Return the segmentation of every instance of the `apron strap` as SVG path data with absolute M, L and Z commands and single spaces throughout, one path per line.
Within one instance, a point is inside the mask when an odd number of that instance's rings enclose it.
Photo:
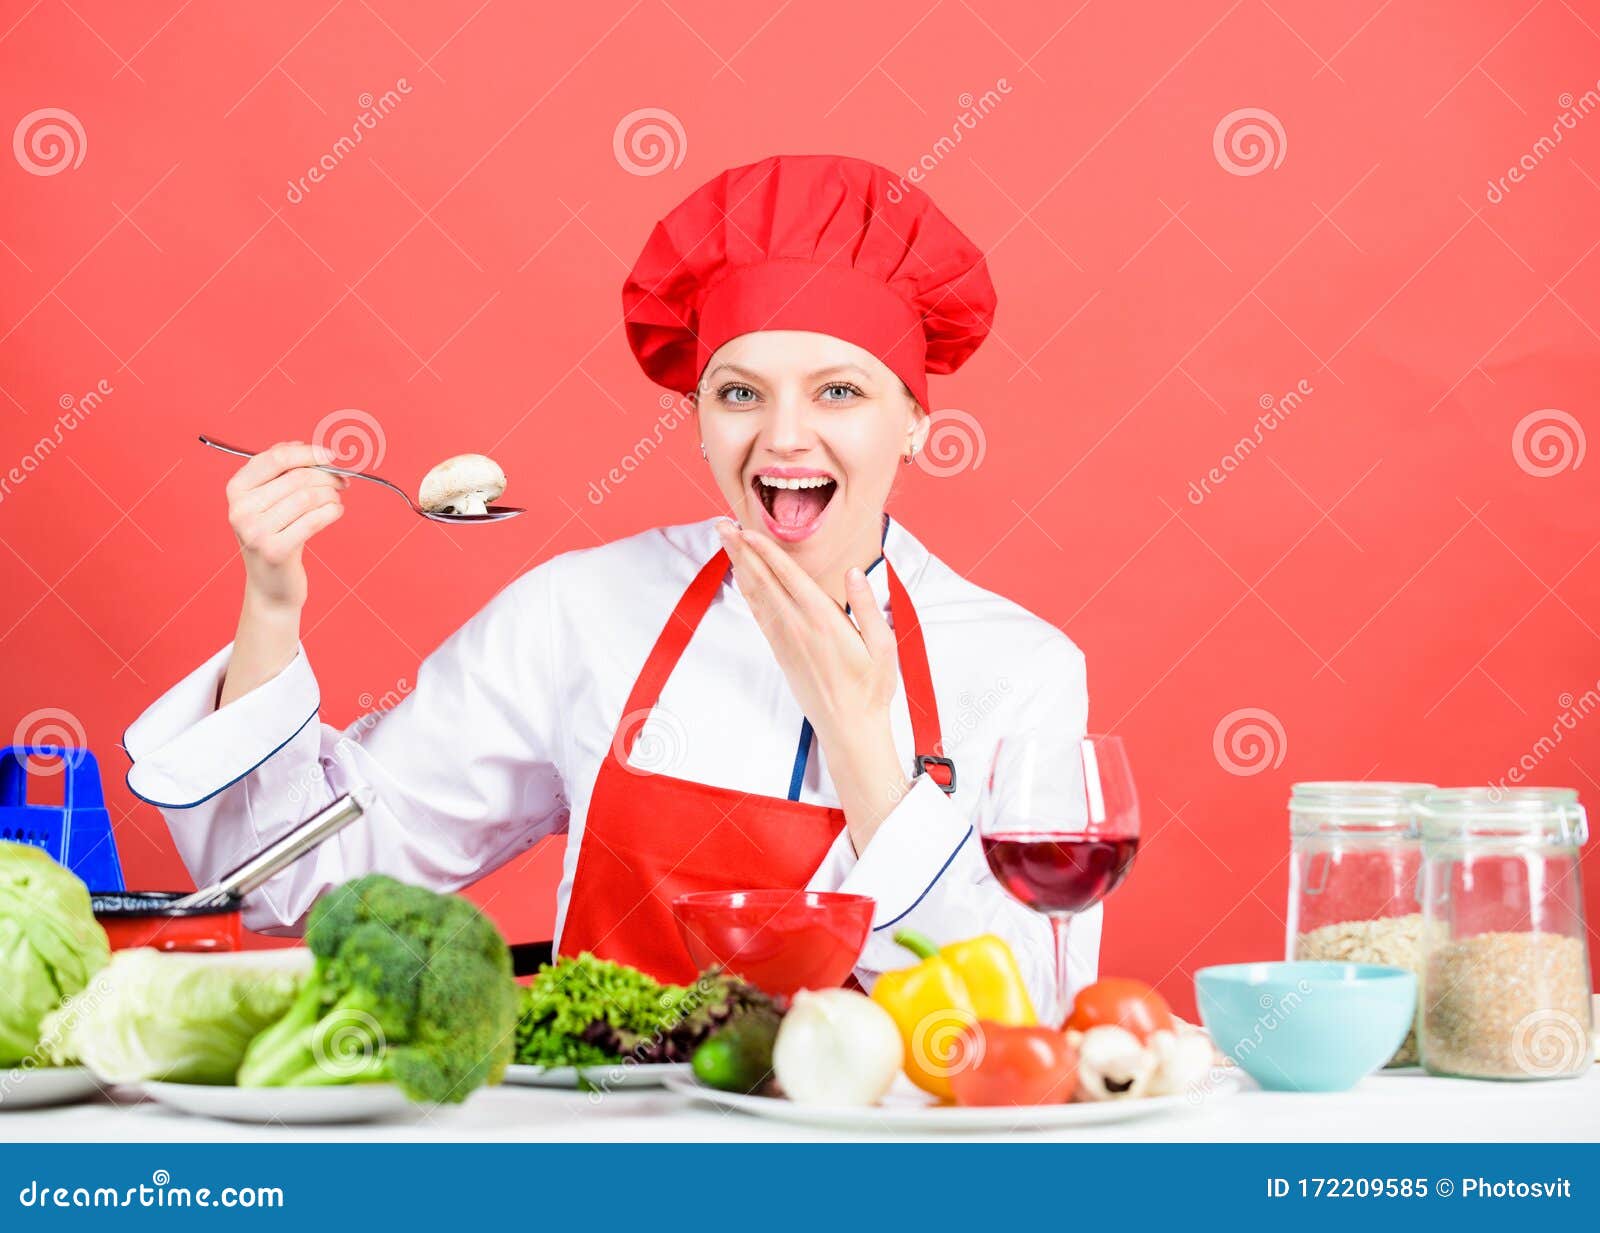
M 689 641 L 709 608 L 731 565 L 725 551 L 719 549 L 700 571 L 682 595 L 658 637 L 630 693 L 611 744 L 609 757 L 624 767 L 644 726 L 643 720 L 653 709 Z M 638 715 L 641 719 L 632 732 L 625 731 L 630 717 Z
M 626 730 L 631 716 L 648 716 L 732 566 L 724 550 L 719 549 L 694 578 L 679 600 L 656 641 L 630 693 L 611 744 L 610 757 L 624 767 L 645 724 L 638 722 L 631 732 Z M 955 791 L 955 768 L 951 760 L 942 756 L 942 738 L 935 695 L 919 620 L 908 595 L 889 561 L 884 560 L 897 642 L 899 665 L 910 711 L 917 774 L 926 773 L 947 793 Z
M 942 756 L 942 732 L 926 649 L 918 616 L 903 585 L 889 562 L 885 559 L 889 594 L 901 672 L 911 718 L 916 772 L 928 774 L 948 795 L 955 791 L 955 766 L 949 758 Z

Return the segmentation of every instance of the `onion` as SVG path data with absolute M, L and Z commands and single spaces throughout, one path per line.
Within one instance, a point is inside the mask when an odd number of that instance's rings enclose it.
M 889 1091 L 901 1069 L 904 1054 L 900 1031 L 888 1012 L 863 994 L 843 989 L 796 992 L 782 1023 L 772 1052 L 775 1077 L 789 1099 L 798 1103 L 837 1106 L 866 1106 L 875 1104 Z

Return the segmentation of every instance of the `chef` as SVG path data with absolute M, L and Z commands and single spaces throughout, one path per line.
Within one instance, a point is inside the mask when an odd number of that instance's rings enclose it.
M 466 886 L 553 833 L 568 837 L 554 915 L 558 953 L 592 952 L 682 982 L 694 974 L 671 917 L 671 898 L 689 890 L 773 887 L 852 891 L 875 899 L 875 920 L 856 975 L 863 983 L 914 960 L 892 938 L 904 926 L 946 941 L 994 931 L 1010 941 L 1041 1012 L 1052 1005 L 1056 962 L 1047 920 L 1009 898 L 988 869 L 973 822 L 997 739 L 1026 728 L 1082 735 L 1088 709 L 1083 655 L 1057 628 L 953 572 L 884 507 L 929 433 L 928 374 L 954 372 L 986 337 L 996 300 L 981 252 L 922 192 L 859 158 L 785 154 L 729 170 L 701 186 L 656 224 L 622 289 L 626 339 L 650 379 L 694 401 L 700 459 L 726 504 L 725 515 L 556 556 L 510 582 L 424 660 L 404 700 L 341 730 L 323 719 L 318 681 L 298 631 L 307 591 L 302 545 L 339 517 L 346 482 L 314 467 L 327 456 L 314 445 L 287 441 L 245 463 L 227 484 L 231 524 L 240 542 L 247 587 L 236 636 L 144 712 L 125 733 L 131 791 L 161 809 L 195 882 L 205 884 L 345 792 L 371 799 L 365 817 L 247 897 L 243 919 L 254 930 L 295 934 L 319 893 L 372 869 L 445 891 Z M 1095 978 L 1101 920 L 1098 907 L 1073 922 L 1069 971 L 1074 989 Z

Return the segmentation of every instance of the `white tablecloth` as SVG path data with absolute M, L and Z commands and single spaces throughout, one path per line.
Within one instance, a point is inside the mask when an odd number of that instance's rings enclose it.
M 0 1112 L 0 1142 L 441 1141 L 717 1142 L 899 1140 L 916 1137 L 886 1132 L 867 1136 L 809 1128 L 704 1107 L 661 1089 L 619 1090 L 596 1096 L 544 1089 L 505 1087 L 477 1092 L 463 1105 L 401 1122 L 331 1127 L 252 1126 L 183 1115 L 120 1089 L 106 1099 L 60 1108 Z M 1243 1090 L 1211 1097 L 1162 1117 L 1061 1132 L 1017 1132 L 1007 1140 L 1103 1142 L 1148 1141 L 1199 1142 L 1600 1141 L 1600 1068 L 1577 1080 L 1501 1084 L 1436 1078 L 1414 1070 L 1373 1075 L 1348 1093 L 1290 1094 Z M 939 1135 L 938 1139 L 993 1140 L 995 1135 Z

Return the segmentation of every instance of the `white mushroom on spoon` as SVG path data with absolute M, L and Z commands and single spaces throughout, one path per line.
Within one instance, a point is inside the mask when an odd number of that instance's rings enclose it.
M 506 477 L 500 466 L 488 457 L 480 454 L 462 454 L 447 459 L 432 468 L 423 478 L 419 492 L 418 503 L 426 512 L 460 516 L 485 515 L 488 511 L 488 506 L 500 498 L 506 487 Z

